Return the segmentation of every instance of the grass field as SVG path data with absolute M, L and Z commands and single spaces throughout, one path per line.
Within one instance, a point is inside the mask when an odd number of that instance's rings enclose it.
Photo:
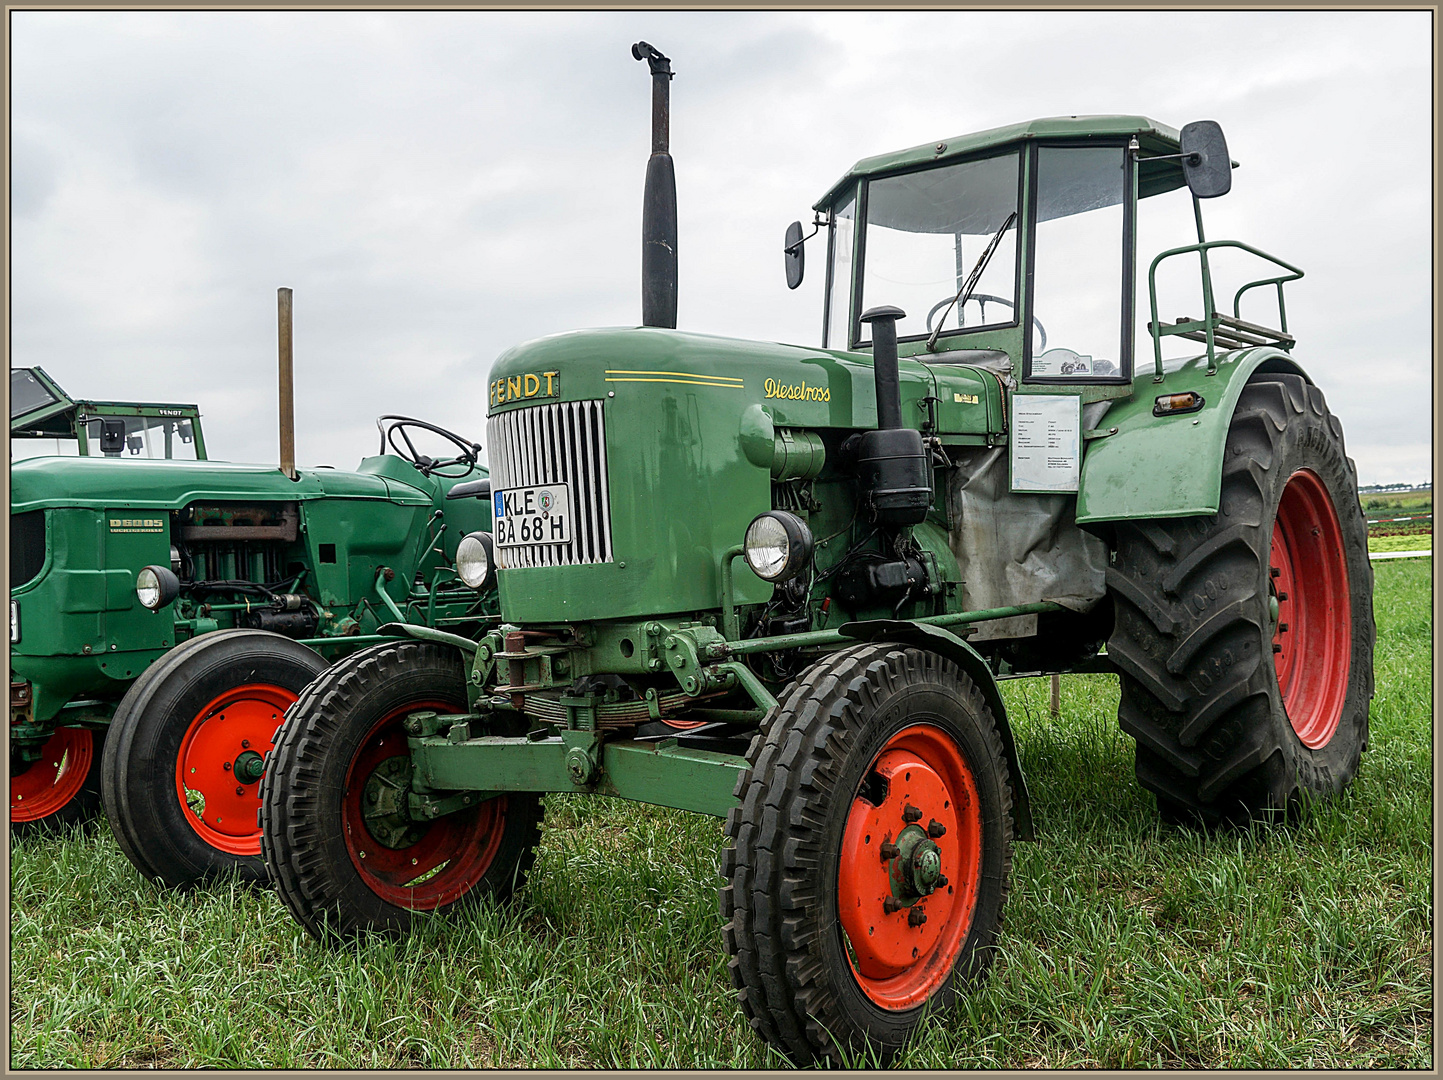
M 1048 717 L 1046 679 L 1004 684 L 1041 830 L 1039 843 L 1019 845 L 1000 955 L 990 978 L 953 1017 L 926 1022 L 896 1065 L 915 1068 L 1028 1067 L 1431 1068 L 1431 559 L 1376 563 L 1378 638 L 1371 749 L 1350 792 L 1291 827 L 1207 836 L 1158 826 L 1152 801 L 1133 780 L 1131 741 L 1116 729 L 1116 681 L 1106 676 L 1064 677 L 1061 720 Z M 373 939 L 336 952 L 312 944 L 271 893 L 220 885 L 175 896 L 142 882 L 101 827 L 53 841 L 16 843 L 11 856 L 11 1067 L 775 1067 L 784 1063 L 755 1040 L 739 1015 L 726 975 L 715 889 L 720 822 L 598 798 L 553 797 L 536 870 L 523 904 L 432 922 L 402 944 Z

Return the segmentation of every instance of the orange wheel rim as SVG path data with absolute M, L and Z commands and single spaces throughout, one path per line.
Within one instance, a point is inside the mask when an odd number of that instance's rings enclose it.
M 188 823 L 208 845 L 235 856 L 258 856 L 261 851 L 261 838 L 257 818 L 260 805 L 260 777 L 251 778 L 244 768 L 254 754 L 263 757 L 272 747 L 271 739 L 297 695 L 282 687 L 269 684 L 247 684 L 232 689 L 212 700 L 197 712 L 182 739 L 176 761 L 176 792 Z
M 54 730 L 43 746 L 40 758 L 23 771 L 10 778 L 11 822 L 30 822 L 48 817 L 62 809 L 81 791 L 92 764 L 94 753 L 94 738 L 90 729 L 75 727 L 62 727 Z
M 439 701 L 417 701 L 392 710 L 371 729 L 348 770 L 342 802 L 344 836 L 352 864 L 372 892 L 389 903 L 412 910 L 432 910 L 460 899 L 481 880 L 498 853 L 506 824 L 507 796 L 499 796 L 418 826 L 405 842 L 382 843 L 367 820 L 367 803 L 373 778 L 398 758 L 410 756 L 403 722 L 406 715 L 419 710 L 454 711 L 456 704 Z M 398 785 L 405 771 L 394 773 Z
M 1311 749 L 1321 749 L 1332 739 L 1341 719 L 1350 674 L 1352 625 L 1348 575 L 1341 527 L 1323 481 L 1310 470 L 1301 470 L 1290 477 L 1280 501 L 1270 547 L 1270 608 L 1276 603 L 1272 641 L 1276 675 L 1286 715 L 1301 742 Z
M 839 916 L 854 977 L 868 998 L 883 1009 L 906 1010 L 925 1002 L 948 978 L 970 930 L 976 909 L 981 862 L 982 826 L 975 777 L 954 740 L 937 727 L 915 724 L 895 734 L 877 755 L 851 805 L 844 830 L 838 876 Z M 883 857 L 898 846 L 924 861 L 936 857 L 945 883 L 917 898 L 900 875 L 904 855 Z M 926 915 L 921 922 L 913 911 Z

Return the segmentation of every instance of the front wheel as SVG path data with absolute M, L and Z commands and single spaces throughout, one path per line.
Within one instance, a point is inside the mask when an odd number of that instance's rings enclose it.
M 997 725 L 977 687 L 958 667 L 932 652 L 873 643 L 840 651 L 815 665 L 790 687 L 747 754 L 750 766 L 738 783 L 739 806 L 728 815 L 720 900 L 730 972 L 743 1010 L 757 1033 L 796 1063 L 850 1064 L 849 1055 L 873 1054 L 886 1060 L 901 1046 L 927 1010 L 947 1010 L 960 990 L 981 978 L 988 965 L 1000 928 L 1011 862 L 1011 784 Z
M 224 630 L 202 635 L 183 643 L 146 669 L 126 693 L 114 716 L 102 759 L 101 780 L 106 813 L 119 846 L 142 875 L 176 889 L 231 873 L 252 884 L 266 881 L 257 817 L 264 760 L 289 705 L 327 664 L 317 653 L 282 635 L 256 630 Z
M 1320 390 L 1293 374 L 1259 374 L 1243 388 L 1227 437 L 1217 515 L 1118 525 L 1116 560 L 1106 574 L 1116 613 L 1107 653 L 1121 673 L 1120 724 L 1137 741 L 1136 770 L 1140 782 L 1155 793 L 1166 817 L 1208 823 L 1282 816 L 1307 796 L 1334 797 L 1352 781 L 1367 743 L 1369 702 L 1373 694 L 1373 578 L 1353 465 L 1344 452 L 1341 425 L 1329 411 Z
M 18 837 L 40 832 L 49 832 L 85 822 L 96 816 L 100 809 L 100 764 L 105 732 L 83 727 L 56 727 L 42 747 L 39 757 L 27 763 L 20 760 L 13 745 L 11 749 L 10 816 L 12 835 Z
M 521 884 L 533 861 L 541 816 L 539 795 L 510 792 L 429 822 L 414 821 L 405 810 L 412 768 L 404 720 L 413 711 L 463 712 L 466 708 L 465 668 L 455 648 L 408 641 L 377 645 L 340 661 L 312 685 L 295 707 L 277 745 L 263 787 L 263 847 L 267 866 L 289 911 L 314 937 L 323 940 L 347 937 L 366 929 L 400 933 L 408 929 L 416 912 L 445 912 L 488 896 L 502 900 Z

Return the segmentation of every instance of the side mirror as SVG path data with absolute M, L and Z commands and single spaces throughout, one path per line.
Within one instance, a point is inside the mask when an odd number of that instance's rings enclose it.
M 1222 129 L 1216 121 L 1196 121 L 1183 126 L 1180 135 L 1181 161 L 1188 186 L 1194 196 L 1200 199 L 1217 197 L 1229 193 L 1231 182 L 1231 163 Z
M 106 456 L 115 456 L 120 455 L 125 446 L 126 439 L 125 424 L 120 420 L 101 420 L 100 443 L 102 454 Z
M 803 280 L 804 268 L 804 247 L 803 228 L 800 221 L 794 221 L 786 229 L 784 253 L 787 287 L 792 290 L 797 289 Z

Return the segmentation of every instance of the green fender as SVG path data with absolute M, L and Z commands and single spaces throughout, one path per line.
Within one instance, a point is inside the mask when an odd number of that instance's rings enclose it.
M 892 642 L 934 652 L 956 663 L 973 681 L 982 693 L 996 721 L 1013 784 L 1012 820 L 1016 840 L 1033 841 L 1036 837 L 1029 796 L 1014 738 L 1003 702 L 993 674 L 983 658 L 962 639 L 940 627 L 905 621 L 873 620 L 845 624 L 838 628 L 839 634 L 859 641 Z
M 1169 365 L 1163 383 L 1154 382 L 1151 368 L 1134 378 L 1132 397 L 1116 402 L 1100 421 L 1101 436 L 1088 441 L 1081 470 L 1076 515 L 1078 525 L 1117 521 L 1210 515 L 1218 512 L 1223 455 L 1233 412 L 1245 384 L 1255 372 L 1285 372 L 1308 376 L 1287 353 L 1273 347 L 1258 347 L 1219 355 L 1215 374 L 1207 375 L 1205 356 Z M 1157 396 L 1193 391 L 1204 397 L 1204 407 L 1199 411 L 1156 418 L 1152 412 Z

